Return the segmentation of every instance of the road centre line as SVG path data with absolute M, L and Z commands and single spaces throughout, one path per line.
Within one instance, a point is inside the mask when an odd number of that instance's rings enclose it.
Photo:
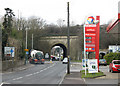
M 32 76 L 34 74 L 29 74 L 25 76 L 29 77 L 27 76 Z
M 23 78 L 24 77 L 20 77 L 13 79 L 14 80 L 18 80 Z
M 39 71 L 40 72 L 37 72 L 30 74 L 24 76 L 27 77 L 38 74 L 39 73 L 50 68 L 54 66 L 55 64 L 52 65 L 44 69 Z M 17 77 L 19 78 L 15 78 L 12 80 L 18 80 L 24 78 L 22 77 Z

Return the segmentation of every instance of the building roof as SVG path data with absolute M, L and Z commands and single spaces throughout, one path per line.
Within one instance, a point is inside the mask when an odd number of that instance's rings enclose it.
M 112 30 L 113 33 L 117 33 L 118 32 L 118 28 L 120 25 L 120 19 L 117 19 L 117 20 L 109 24 L 106 30 L 108 31 L 106 32 L 110 32 Z M 114 29 L 113 30 L 113 28 L 114 28 Z

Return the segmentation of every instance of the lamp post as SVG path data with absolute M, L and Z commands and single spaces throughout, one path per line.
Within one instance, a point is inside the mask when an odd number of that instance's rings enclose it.
M 67 38 L 67 42 L 68 46 L 67 44 L 68 49 L 67 53 L 68 52 L 67 54 L 68 58 L 67 70 L 67 74 L 70 74 L 70 39 L 69 26 L 69 2 L 67 2 L 67 13 L 68 11 L 67 17 L 68 15 L 67 20 L 67 25 L 68 31 Z
M 33 48 L 33 33 L 32 35 L 32 50 Z

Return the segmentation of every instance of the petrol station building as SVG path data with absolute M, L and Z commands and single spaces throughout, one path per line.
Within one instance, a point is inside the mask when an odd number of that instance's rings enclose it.
M 118 40 L 117 39 L 116 45 L 120 45 L 120 40 L 119 42 L 120 38 L 120 1 L 118 4 L 118 15 L 117 19 L 114 19 L 108 26 L 106 30 L 109 34 L 113 34 Z M 111 38 L 110 40 L 112 40 Z

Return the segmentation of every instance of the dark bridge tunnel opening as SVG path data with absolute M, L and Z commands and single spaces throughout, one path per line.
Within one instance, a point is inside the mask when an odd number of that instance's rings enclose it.
M 63 60 L 66 56 L 67 58 L 67 49 L 65 45 L 58 43 L 60 44 L 56 44 L 51 47 L 51 52 L 52 50 L 55 46 L 58 46 L 62 48 L 63 50 Z

